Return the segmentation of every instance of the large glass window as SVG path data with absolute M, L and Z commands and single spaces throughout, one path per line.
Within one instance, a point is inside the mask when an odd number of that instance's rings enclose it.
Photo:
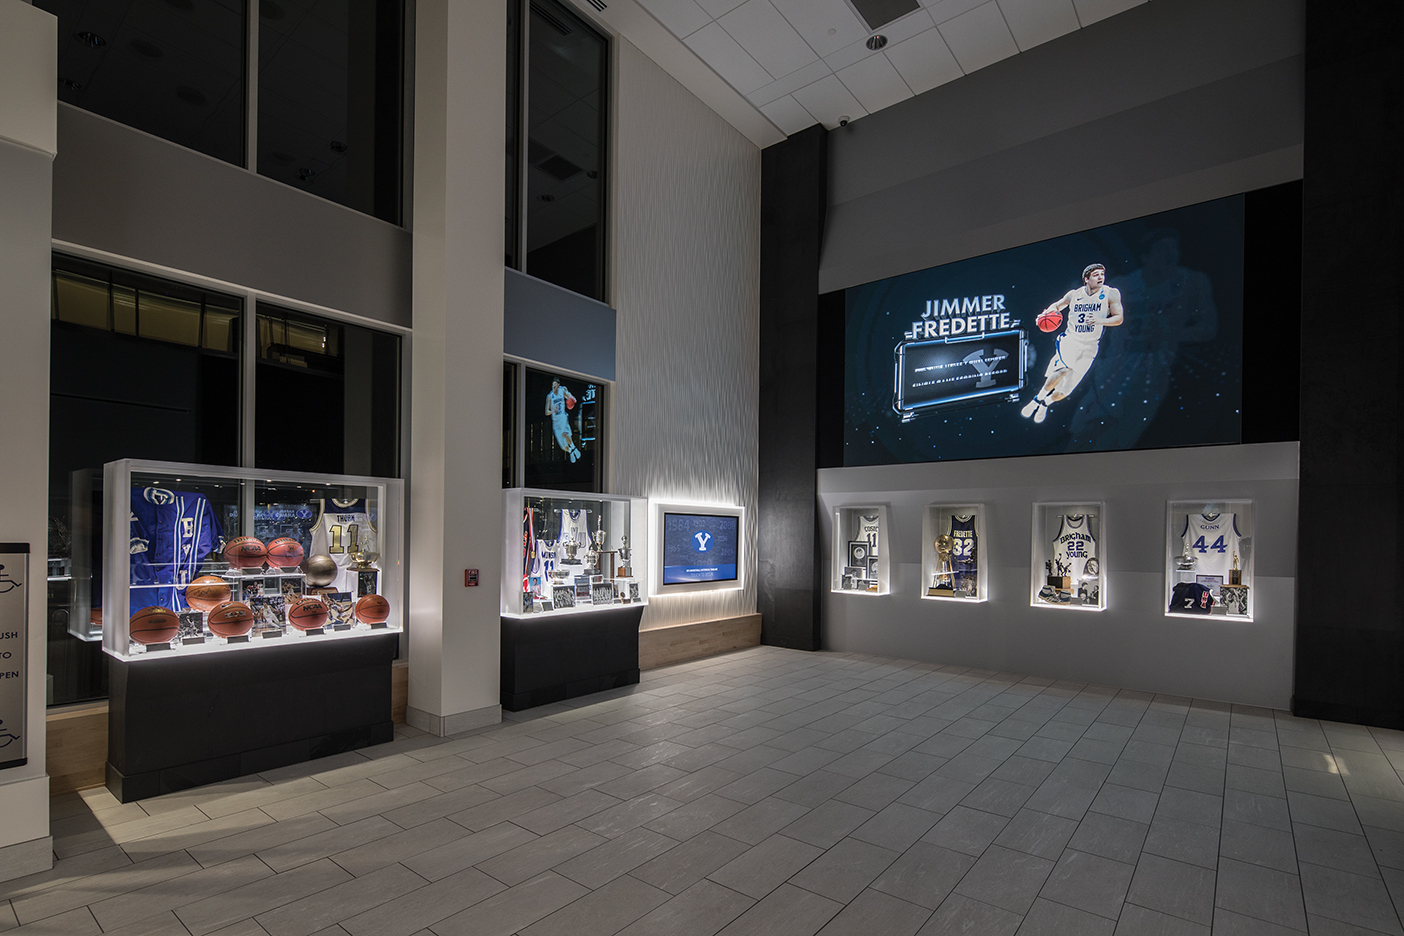
M 509 263 L 533 276 L 596 299 L 605 299 L 605 191 L 608 42 L 557 0 L 526 0 L 525 37 L 509 28 L 509 42 L 520 42 L 508 56 L 525 58 L 525 108 L 516 99 L 517 86 L 509 81 L 508 237 L 516 236 L 517 254 L 509 248 Z M 524 148 L 517 142 L 525 136 Z
M 257 172 L 392 223 L 400 222 L 400 191 L 404 9 L 402 0 L 259 0 Z
M 400 434 L 400 340 L 399 336 L 259 302 L 257 319 L 258 351 L 255 386 L 255 460 L 258 467 L 326 473 L 395 477 L 399 472 Z
M 121 457 L 231 465 L 238 464 L 240 447 L 240 349 L 242 302 L 237 298 L 55 255 L 52 274 L 48 587 L 48 664 L 51 681 L 50 705 L 105 697 L 108 671 L 100 643 L 72 636 L 88 632 L 90 622 L 100 618 L 101 519 L 102 465 Z
M 92 2 L 81 0 L 35 0 L 34 4 L 59 18 L 58 99 L 225 161 L 243 165 L 245 143 L 245 3 L 241 0 L 140 0 Z

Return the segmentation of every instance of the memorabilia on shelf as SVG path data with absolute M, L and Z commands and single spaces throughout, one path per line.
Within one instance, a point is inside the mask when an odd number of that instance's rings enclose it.
M 888 590 L 887 507 L 883 505 L 843 505 L 834 510 L 833 540 L 834 544 L 831 591 L 860 594 L 885 594 Z
M 1101 504 L 1036 504 L 1034 515 L 1034 551 L 1035 572 L 1033 605 L 1101 611 L 1105 607 L 1103 562 L 1101 536 L 1101 520 L 1104 510 Z
M 632 578 L 633 544 L 642 542 L 645 513 L 642 499 L 607 495 L 510 489 L 504 492 L 508 531 L 504 560 L 513 584 L 509 589 L 504 581 L 501 611 L 505 614 L 579 613 L 629 603 L 628 581 Z
M 981 602 L 987 598 L 988 584 L 982 562 L 981 541 L 984 535 L 985 506 L 980 504 L 931 504 L 926 507 L 923 524 L 924 540 L 921 597 L 968 602 Z
M 1251 595 L 1253 502 L 1248 500 L 1211 502 L 1197 501 L 1168 502 L 1167 507 L 1167 565 L 1166 570 L 1167 614 L 1215 614 L 1230 619 L 1251 619 L 1253 614 Z
M 947 534 L 938 535 L 933 543 L 937 556 L 936 567 L 933 577 L 932 583 L 927 592 L 928 596 L 949 597 L 954 597 L 954 573 L 950 558 L 953 545 L 953 539 Z

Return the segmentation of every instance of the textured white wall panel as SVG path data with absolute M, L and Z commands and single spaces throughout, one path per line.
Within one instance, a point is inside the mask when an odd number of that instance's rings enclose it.
M 744 589 L 653 598 L 642 621 L 644 629 L 753 613 L 756 607 L 755 560 L 758 469 L 760 150 L 622 37 L 617 40 L 617 90 L 613 216 L 615 272 L 612 299 L 618 313 L 612 490 L 657 499 L 739 504 L 745 507 Z

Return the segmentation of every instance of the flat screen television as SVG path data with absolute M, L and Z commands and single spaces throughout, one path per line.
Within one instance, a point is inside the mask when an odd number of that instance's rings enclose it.
M 663 561 L 662 566 L 662 583 L 663 587 L 714 583 L 735 582 L 739 580 L 739 549 L 740 517 L 732 514 L 692 513 L 665 511 L 663 515 L 662 532 Z

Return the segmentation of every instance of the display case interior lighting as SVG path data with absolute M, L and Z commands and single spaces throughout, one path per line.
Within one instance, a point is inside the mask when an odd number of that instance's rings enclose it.
M 747 566 L 745 510 L 742 506 L 707 502 L 651 500 L 650 505 L 650 541 L 652 545 L 650 595 L 657 597 L 707 591 L 727 591 L 745 588 Z M 734 569 L 734 577 L 726 577 L 730 569 Z
M 1101 612 L 1108 606 L 1106 561 L 1109 554 L 1106 535 L 1106 503 L 1081 502 L 1077 503 L 1036 503 L 1033 507 L 1030 602 L 1033 607 L 1072 611 Z

